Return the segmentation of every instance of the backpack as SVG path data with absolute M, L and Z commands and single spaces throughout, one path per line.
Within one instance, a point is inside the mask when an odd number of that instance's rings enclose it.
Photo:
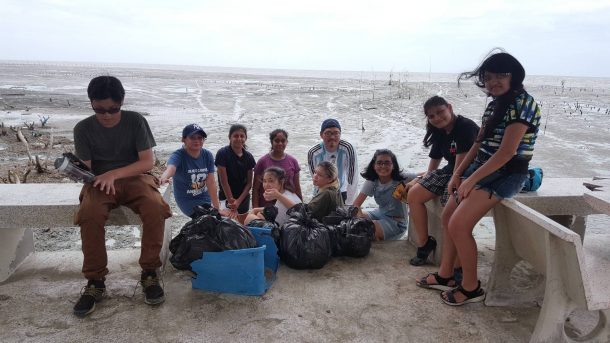
M 521 192 L 525 192 L 536 191 L 541 185 L 543 177 L 543 171 L 542 169 L 538 167 L 533 167 L 535 168 L 530 168 L 528 171 L 528 176 L 522 189 Z

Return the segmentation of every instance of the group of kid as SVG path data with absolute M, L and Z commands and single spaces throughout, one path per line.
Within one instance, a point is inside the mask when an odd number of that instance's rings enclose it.
M 441 290 L 441 299 L 451 306 L 484 300 L 485 295 L 477 276 L 477 247 L 471 231 L 483 215 L 502 199 L 511 197 L 520 191 L 527 177 L 528 165 L 531 159 L 540 121 L 540 109 L 532 97 L 523 88 L 525 72 L 521 64 L 507 52 L 491 53 L 474 71 L 461 74 L 459 80 L 474 78 L 476 84 L 493 98 L 484 111 L 481 128 L 471 120 L 455 113 L 451 104 L 439 96 L 433 96 L 424 103 L 423 108 L 427 121 L 423 145 L 430 148 L 428 169 L 418 174 L 408 174 L 401 171 L 394 153 L 387 149 L 378 149 L 360 175 L 366 180 L 356 194 L 358 180 L 355 148 L 341 138 L 341 126 L 336 119 L 327 119 L 322 124 L 320 135 L 323 142 L 309 150 L 308 159 L 314 187 L 314 197 L 305 206 L 314 218 L 320 220 L 345 203 L 361 208 L 367 197 L 373 197 L 378 207 L 370 211 L 359 210 L 358 215 L 371 219 L 375 225 L 375 239 L 399 239 L 407 229 L 403 200 L 409 205 L 409 215 L 417 234 L 417 255 L 409 260 L 413 266 L 423 265 L 437 246 L 436 240 L 428 234 L 426 202 L 438 197 L 443 206 L 442 221 L 444 239 L 442 261 L 439 271 L 416 280 L 419 287 Z M 303 201 L 300 182 L 300 168 L 297 160 L 285 152 L 289 134 L 283 129 L 273 130 L 269 135 L 271 150 L 257 161 L 246 148 L 247 128 L 240 124 L 231 125 L 229 132 L 229 144 L 217 151 L 215 158 L 203 145 L 208 135 L 198 124 L 189 124 L 182 131 L 182 147 L 171 155 L 160 181 L 166 184 L 172 177 L 176 202 L 183 213 L 190 217 L 196 204 L 209 203 L 223 215 L 247 224 L 254 219 L 263 219 L 264 206 L 275 206 L 278 210 L 277 222 L 280 226 L 286 221 L 288 209 Z M 217 170 L 219 180 L 217 189 L 214 174 Z M 448 163 L 439 169 L 443 159 Z
M 411 265 L 423 265 L 436 247 L 436 240 L 428 235 L 425 202 L 438 197 L 444 206 L 442 214 L 443 237 L 442 260 L 439 271 L 417 279 L 416 284 L 421 287 L 441 290 L 442 301 L 453 306 L 484 300 L 485 295 L 477 276 L 477 247 L 471 231 L 482 216 L 503 199 L 514 196 L 526 181 L 540 122 L 540 108 L 524 88 L 525 71 L 521 64 L 509 53 L 492 51 L 475 70 L 461 74 L 458 81 L 472 79 L 491 99 L 483 114 L 480 128 L 471 120 L 454 114 L 453 107 L 443 98 L 434 95 L 422 106 L 428 123 L 423 145 L 430 148 L 428 170 L 410 178 L 401 172 L 395 155 L 388 149 L 377 150 L 361 175 L 366 179 L 359 192 L 356 153 L 351 144 L 341 139 L 341 126 L 336 119 L 326 119 L 322 124 L 320 134 L 322 142 L 309 149 L 307 165 L 314 184 L 314 197 L 306 206 L 313 217 L 321 219 L 345 202 L 360 208 L 367 197 L 373 197 L 379 208 L 358 213 L 373 220 L 376 240 L 400 238 L 406 230 L 405 207 L 401 200 L 406 200 L 418 240 L 417 255 L 410 260 Z M 154 163 L 153 147 L 157 144 L 143 114 L 122 109 L 126 91 L 119 80 L 112 76 L 97 76 L 90 81 L 87 92 L 94 114 L 80 121 L 74 128 L 75 153 L 95 175 L 94 182 L 84 184 L 79 197 L 80 205 L 74 221 L 80 226 L 83 256 L 82 272 L 87 281 L 73 310 L 75 315 L 83 317 L 92 313 L 105 294 L 108 258 L 105 243 L 105 224 L 111 209 L 124 205 L 134 210 L 142 220 L 142 242 L 139 263 L 142 269 L 140 280 L 146 304 L 159 305 L 166 299 L 158 271 L 162 264 L 160 257 L 165 221 L 171 214 L 171 210 L 158 191 L 158 180 L 150 172 Z M 172 154 L 160 179 L 164 183 L 173 178 L 175 199 L 181 211 L 191 216 L 194 206 L 209 203 L 224 215 L 246 224 L 261 215 L 261 209 L 272 204 L 278 208 L 277 223 L 286 221 L 286 210 L 303 200 L 300 184 L 300 167 L 295 158 L 285 153 L 289 133 L 276 129 L 270 133 L 271 151 L 256 162 L 246 148 L 247 130 L 243 125 L 232 125 L 229 131 L 229 143 L 214 155 L 202 146 L 208 135 L 200 126 L 191 123 L 182 132 L 183 147 Z M 439 169 L 442 159 L 448 163 Z M 217 190 L 215 172 L 219 177 Z

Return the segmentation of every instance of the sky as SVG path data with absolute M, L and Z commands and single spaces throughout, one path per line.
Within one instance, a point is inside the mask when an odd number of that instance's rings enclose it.
M 610 0 L 515 0 L 509 1 L 489 0 L 395 1 L 327 0 L 288 1 L 270 0 L 243 1 L 229 0 L 116 0 L 94 1 L 64 0 L 0 0 L 0 60 L 60 61 L 213 66 L 292 69 L 455 73 L 474 69 L 493 47 L 501 47 L 521 61 L 528 74 L 578 76 L 610 77 Z

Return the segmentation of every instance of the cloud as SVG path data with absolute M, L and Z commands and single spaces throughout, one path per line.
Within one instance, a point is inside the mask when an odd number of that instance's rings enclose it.
M 528 61 L 552 60 L 534 63 L 533 70 L 560 72 L 584 70 L 582 64 L 598 63 L 597 57 L 586 58 L 587 53 L 603 52 L 606 60 L 610 57 L 601 45 L 608 41 L 610 29 L 610 1 L 505 1 L 476 0 L 470 1 L 376 1 L 316 0 L 295 2 L 274 0 L 249 1 L 223 0 L 169 2 L 136 0 L 127 2 L 115 0 L 100 2 L 55 0 L 39 1 L 25 0 L 21 1 L 4 1 L 0 37 L 5 44 L 0 54 L 0 59 L 40 59 L 146 63 L 191 64 L 201 65 L 366 70 L 400 69 L 427 71 L 431 63 L 435 71 L 459 71 L 472 66 L 493 46 L 503 46 Z M 566 67 L 551 59 L 559 55 L 580 57 L 569 59 L 576 64 Z M 598 71 L 610 75 L 610 67 L 599 66 Z

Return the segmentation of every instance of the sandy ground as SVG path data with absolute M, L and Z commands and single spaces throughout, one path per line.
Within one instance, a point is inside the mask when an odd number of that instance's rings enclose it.
M 418 289 L 413 280 L 423 274 L 437 270 L 433 267 L 413 268 L 406 261 L 416 250 L 405 241 L 375 244 L 370 256 L 364 259 L 335 259 L 319 271 L 297 271 L 281 266 L 276 283 L 264 297 L 244 297 L 191 290 L 189 276 L 168 266 L 164 277 L 168 301 L 159 308 L 144 306 L 139 289 L 132 297 L 139 272 L 138 262 L 139 232 L 136 227 L 108 227 L 106 244 L 110 252 L 109 296 L 89 319 L 80 320 L 70 313 L 82 286 L 80 242 L 78 228 L 36 228 L 36 253 L 8 281 L 0 285 L 0 342 L 160 341 L 285 341 L 516 342 L 526 341 L 532 331 L 539 308 L 490 308 L 478 303 L 459 310 L 442 305 L 436 292 Z M 267 133 L 276 127 L 285 128 L 290 133 L 288 151 L 305 167 L 307 149 L 318 141 L 319 123 L 329 115 L 341 120 L 344 137 L 357 147 L 360 168 L 364 167 L 375 149 L 388 146 L 396 152 L 402 167 L 408 170 L 423 170 L 427 163 L 427 151 L 421 147 L 424 123 L 420 105 L 434 93 L 448 98 L 457 112 L 478 121 L 486 100 L 479 90 L 469 85 L 457 89 L 454 76 L 429 79 L 414 75 L 400 87 L 381 80 L 269 76 L 190 71 L 87 66 L 0 64 L 0 122 L 6 126 L 0 129 L 0 182 L 8 182 L 9 169 L 22 176 L 30 168 L 26 182 L 71 182 L 55 172 L 49 163 L 73 147 L 71 130 L 76 122 L 91 113 L 85 94 L 86 84 L 92 76 L 109 73 L 119 76 L 127 88 L 126 108 L 145 112 L 157 141 L 156 153 L 161 163 L 154 172 L 161 173 L 165 158 L 179 146 L 179 134 L 183 126 L 192 122 L 202 123 L 209 136 L 205 145 L 213 152 L 225 144 L 229 123 L 242 122 L 250 129 L 248 143 L 256 159 L 269 150 Z M 538 142 L 534 161 L 549 177 L 587 177 L 608 173 L 610 162 L 610 101 L 609 97 L 610 79 L 566 79 L 569 87 L 561 88 L 559 77 L 533 77 L 526 80 L 527 89 L 541 102 L 546 120 Z M 481 281 L 487 279 L 494 248 L 493 225 L 485 220 L 474 230 L 479 246 L 479 269 Z M 28 163 L 24 145 L 17 140 L 11 128 L 34 122 L 34 130 L 23 128 L 31 153 L 48 162 L 46 171 L 39 173 Z M 527 288 L 542 280 L 522 265 L 514 272 L 514 286 Z M 604 228 L 609 222 L 605 216 L 590 216 L 586 234 L 606 236 Z M 590 314 L 579 314 L 574 321 L 583 332 L 596 321 Z M 311 197 L 311 179 L 308 172 L 300 173 L 305 197 Z M 178 213 L 173 230 L 176 234 L 186 219 Z M 51 116 L 46 126 L 41 128 L 40 117 Z
M 79 270 L 82 257 L 77 251 L 42 252 L 29 259 L 9 281 L 0 287 L 0 342 L 63 342 L 102 341 L 106 342 L 141 341 L 170 342 L 260 342 L 264 341 L 335 342 L 521 342 L 526 341 L 533 329 L 539 308 L 499 308 L 487 307 L 480 303 L 463 308 L 450 308 L 440 302 L 438 292 L 417 288 L 412 280 L 424 273 L 434 271 L 433 267 L 409 267 L 406 257 L 415 251 L 405 240 L 375 244 L 369 256 L 363 259 L 335 258 L 321 270 L 299 271 L 281 265 L 275 283 L 263 297 L 251 297 L 213 293 L 191 289 L 189 273 L 176 271 L 171 266 L 167 267 L 164 279 L 167 301 L 155 309 L 144 304 L 141 289 L 135 289 L 139 270 L 137 250 L 115 250 L 110 253 L 110 274 L 107 281 L 109 294 L 90 317 L 80 320 L 70 313 L 83 282 Z M 491 248 L 483 246 L 480 250 L 481 276 L 485 280 L 489 271 L 487 267 L 493 255 Z

